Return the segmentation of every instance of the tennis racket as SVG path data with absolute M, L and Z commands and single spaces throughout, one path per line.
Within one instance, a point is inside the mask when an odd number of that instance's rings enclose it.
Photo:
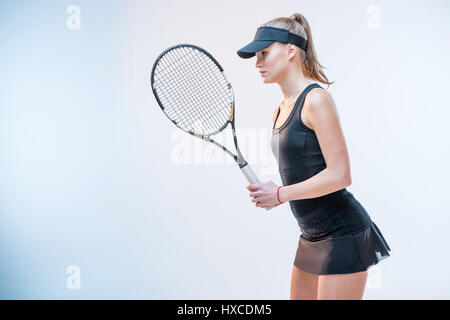
M 241 171 L 250 183 L 260 183 L 260 181 L 244 158 L 239 148 L 235 130 L 235 101 L 232 87 L 219 63 L 210 53 L 200 47 L 190 44 L 177 44 L 166 49 L 159 55 L 153 65 L 151 75 L 151 85 L 153 93 L 161 109 L 171 122 L 184 131 L 196 137 L 214 144 L 227 153 L 235 160 Z M 224 146 L 210 138 L 226 128 L 230 123 L 237 154 L 231 152 Z

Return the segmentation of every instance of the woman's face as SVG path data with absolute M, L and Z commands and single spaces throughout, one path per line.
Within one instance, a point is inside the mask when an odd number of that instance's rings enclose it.
M 259 72 L 265 72 L 260 75 L 265 83 L 270 83 L 279 82 L 283 78 L 287 71 L 289 66 L 288 55 L 288 51 L 286 45 L 278 42 L 274 42 L 269 46 L 255 53 L 257 58 L 256 65 L 255 67 L 259 69 Z

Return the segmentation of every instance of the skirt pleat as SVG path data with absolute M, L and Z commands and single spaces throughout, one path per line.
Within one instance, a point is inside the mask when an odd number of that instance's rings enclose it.
M 389 252 L 391 249 L 376 224 L 370 220 L 370 224 L 362 230 L 349 234 L 335 236 L 331 235 L 323 240 L 311 241 L 301 234 L 294 262 L 294 265 L 303 271 L 316 274 L 338 274 L 351 273 L 365 271 L 382 260 L 390 256 Z

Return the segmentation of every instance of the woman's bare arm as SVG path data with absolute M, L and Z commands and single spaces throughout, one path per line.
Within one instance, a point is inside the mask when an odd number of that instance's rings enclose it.
M 280 189 L 279 193 L 281 202 L 318 197 L 328 194 L 348 186 L 351 184 L 351 178 L 349 158 L 345 140 L 334 101 L 330 93 L 325 90 L 317 88 L 312 90 L 305 101 L 304 108 L 305 116 L 309 125 L 313 128 L 317 137 L 320 147 L 326 163 L 326 168 L 315 175 L 304 181 L 286 186 Z

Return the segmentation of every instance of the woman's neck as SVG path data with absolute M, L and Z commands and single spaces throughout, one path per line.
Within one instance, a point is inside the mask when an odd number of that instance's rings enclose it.
M 304 89 L 308 86 L 314 82 L 308 79 L 304 76 L 302 72 L 301 73 L 293 72 L 285 77 L 283 81 L 278 83 L 282 92 L 284 99 L 281 104 L 283 106 L 289 106 L 293 104 Z

